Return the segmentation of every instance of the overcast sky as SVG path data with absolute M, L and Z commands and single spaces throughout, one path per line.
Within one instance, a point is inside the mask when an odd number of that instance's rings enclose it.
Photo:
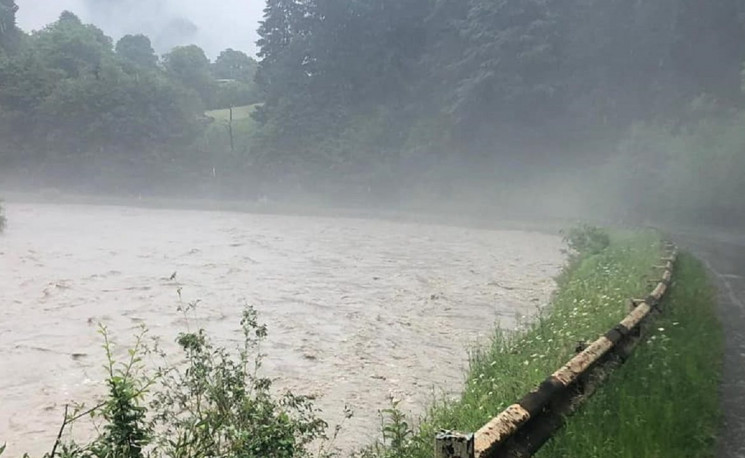
M 195 0 L 17 0 L 20 9 L 17 17 L 19 26 L 26 31 L 36 30 L 55 20 L 63 10 L 71 10 L 85 22 L 92 22 L 116 39 L 127 33 L 144 33 L 150 37 L 158 53 L 163 53 L 175 45 L 196 44 L 204 48 L 210 57 L 214 57 L 222 50 L 230 47 L 242 50 L 250 54 L 255 54 L 256 30 L 265 4 L 264 0 L 221 0 L 217 1 Z

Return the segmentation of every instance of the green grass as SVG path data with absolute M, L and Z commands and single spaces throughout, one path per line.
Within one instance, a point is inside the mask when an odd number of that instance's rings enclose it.
M 206 112 L 206 115 L 216 119 L 205 130 L 199 143 L 201 150 L 215 154 L 220 152 L 224 153 L 229 152 L 230 147 L 228 129 L 229 109 L 215 110 Z M 242 154 L 247 152 L 251 149 L 252 139 L 258 129 L 256 121 L 250 117 L 250 113 L 260 104 L 251 105 L 233 108 L 233 120 L 232 127 L 234 139 L 234 147 L 235 151 Z M 235 167 L 235 164 L 227 165 L 223 164 L 226 168 Z
M 651 325 L 648 340 L 639 346 L 631 359 L 611 376 L 609 380 L 578 413 L 570 418 L 567 427 L 540 452 L 539 457 L 707 457 L 714 456 L 714 439 L 719 423 L 719 404 L 718 391 L 722 362 L 722 332 L 715 310 L 715 293 L 700 262 L 688 255 L 682 255 L 676 267 L 675 282 L 668 297 L 663 302 L 663 314 L 657 317 Z
M 260 104 L 252 104 L 243 106 L 233 107 L 233 120 L 235 121 L 249 118 L 251 114 Z M 214 118 L 217 121 L 228 121 L 230 117 L 230 111 L 228 108 L 225 109 L 212 110 L 205 112 L 206 116 Z
M 653 231 L 613 232 L 609 247 L 597 254 L 586 257 L 577 262 L 558 279 L 559 287 L 549 310 L 524 332 L 514 336 L 509 336 L 497 330 L 489 347 L 473 353 L 462 396 L 455 400 L 437 400 L 405 445 L 394 450 L 367 450 L 362 456 L 431 458 L 434 435 L 441 429 L 448 429 L 474 432 L 509 405 L 517 401 L 573 356 L 579 341 L 589 342 L 603 334 L 625 316 L 627 298 L 642 296 L 651 290 L 647 280 L 659 278 L 659 271 L 653 271 L 652 266 L 658 264 L 661 253 L 659 236 Z

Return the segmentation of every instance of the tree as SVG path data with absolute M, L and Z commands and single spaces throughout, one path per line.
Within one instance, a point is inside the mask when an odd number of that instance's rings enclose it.
M 92 25 L 84 25 L 77 16 L 65 10 L 61 15 L 58 21 L 37 32 L 32 35 L 33 46 L 43 62 L 49 67 L 63 71 L 67 77 L 78 77 L 87 73 L 95 73 L 101 66 L 104 59 L 111 57 L 113 44 L 111 39 L 99 29 Z
M 90 75 L 61 81 L 44 101 L 40 108 L 41 118 L 49 120 L 46 136 L 58 149 L 74 153 L 93 151 L 103 155 L 122 154 L 131 156 L 188 143 L 197 131 L 198 102 L 183 89 L 155 72 L 129 76 L 115 61 L 108 61 L 97 75 Z
M 0 0 L 0 57 L 4 53 L 9 53 L 13 51 L 17 48 L 21 33 L 16 26 L 16 13 L 19 9 L 14 0 Z
M 175 47 L 170 53 L 163 56 L 164 65 L 168 74 L 174 79 L 182 84 L 187 88 L 194 90 L 200 97 L 202 101 L 205 105 L 210 105 L 213 97 L 214 87 L 214 80 L 211 75 L 210 70 L 210 62 L 201 48 L 195 45 Z
M 117 55 L 129 63 L 145 69 L 153 69 L 157 68 L 158 59 L 152 47 L 150 39 L 146 35 L 139 34 L 137 35 L 126 35 L 118 41 L 115 48 Z
M 491 141 L 496 128 L 502 134 L 507 130 L 514 132 L 516 126 L 530 126 L 534 133 L 548 117 L 556 112 L 552 107 L 558 84 L 556 68 L 559 62 L 556 13 L 557 9 L 556 1 L 534 0 L 475 0 L 471 5 L 464 25 L 465 49 L 457 67 L 459 75 L 452 106 L 463 139 L 479 138 Z
M 283 95 L 291 97 L 301 96 L 308 81 L 312 60 L 308 52 L 307 43 L 303 40 L 310 35 L 310 25 L 312 21 L 311 10 L 304 0 L 268 0 L 258 32 L 260 38 L 257 42 L 259 49 L 258 55 L 261 59 L 255 79 L 265 94 L 265 111 L 269 111 L 280 103 Z
M 41 127 L 39 114 L 39 110 L 45 99 L 51 94 L 58 83 L 64 76 L 63 72 L 47 67 L 37 53 L 26 51 L 7 59 L 0 59 L 0 129 L 0 155 L 8 159 L 36 159 L 35 151 L 43 141 L 44 137 L 40 132 Z
M 258 65 L 258 62 L 241 51 L 237 51 L 229 48 L 221 52 L 220 54 L 212 65 L 212 71 L 215 77 L 219 79 L 230 79 L 245 82 L 253 82 Z

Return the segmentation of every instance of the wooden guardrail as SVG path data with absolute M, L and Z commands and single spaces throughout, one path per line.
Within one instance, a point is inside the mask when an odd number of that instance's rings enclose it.
M 659 305 L 672 280 L 672 273 L 677 254 L 677 248 L 671 244 L 665 244 L 666 253 L 658 267 L 663 270 L 662 278 L 647 297 L 630 301 L 630 312 L 624 319 L 605 334 L 587 346 L 518 402 L 510 406 L 490 421 L 475 433 L 461 433 L 444 430 L 435 437 L 435 458 L 496 458 L 532 456 L 563 424 L 566 415 L 574 411 L 585 398 L 589 396 L 614 368 L 623 363 L 630 354 L 641 335 L 641 325 Z

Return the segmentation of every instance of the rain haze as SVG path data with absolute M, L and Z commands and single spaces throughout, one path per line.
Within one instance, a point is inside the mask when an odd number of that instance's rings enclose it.
M 205 457 L 362 458 L 431 458 L 436 431 L 516 431 L 510 436 L 476 432 L 477 457 L 488 449 L 516 457 L 544 446 L 540 456 L 607 457 L 745 456 L 745 260 L 745 0 L 615 0 L 0 0 L 0 455 L 81 458 Z

